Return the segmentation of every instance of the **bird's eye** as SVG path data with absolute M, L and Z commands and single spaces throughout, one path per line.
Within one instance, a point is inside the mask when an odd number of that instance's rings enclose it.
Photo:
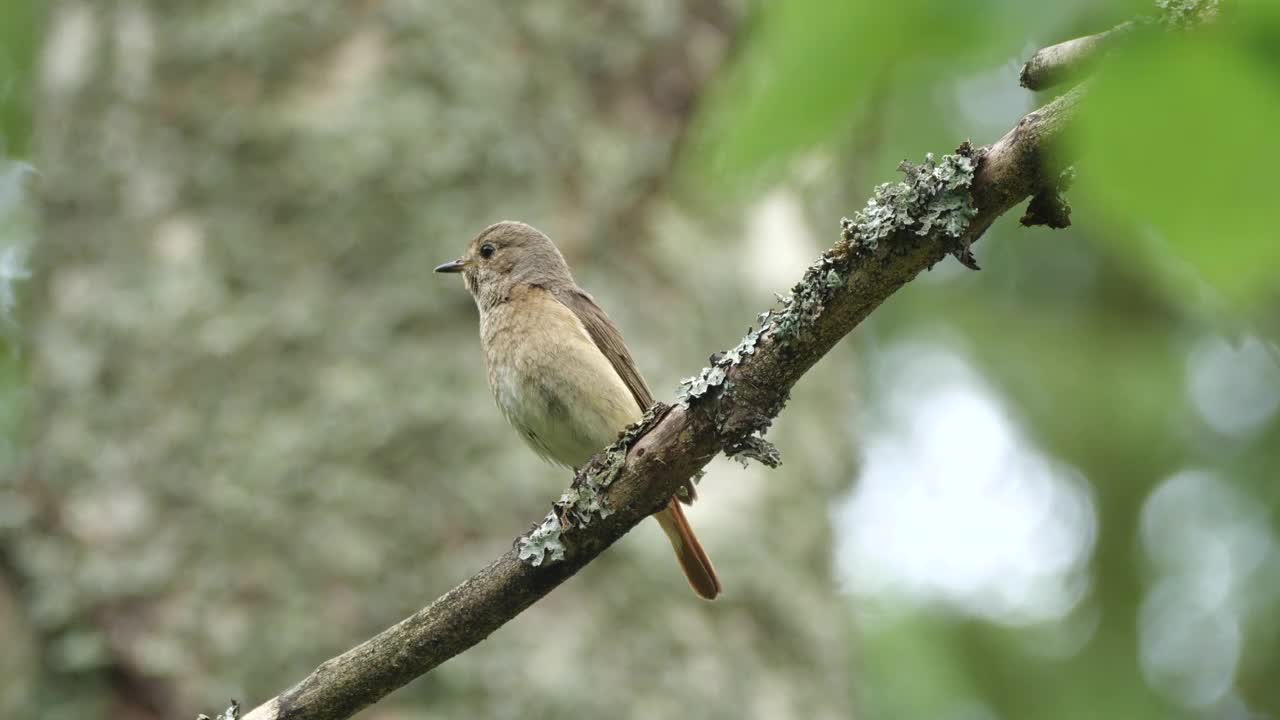
M 486 243 L 481 246 L 480 251 L 481 257 L 486 259 L 491 257 L 494 253 L 495 249 L 494 245 Z

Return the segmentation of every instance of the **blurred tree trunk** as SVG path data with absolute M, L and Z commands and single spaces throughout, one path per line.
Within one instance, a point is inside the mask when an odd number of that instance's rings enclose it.
M 558 493 L 568 476 L 540 465 L 501 421 L 483 384 L 472 304 L 460 289 L 429 274 L 484 224 L 516 217 L 546 228 L 624 330 L 656 389 L 742 334 L 742 298 L 767 298 L 775 288 L 754 287 L 708 238 L 733 236 L 664 199 L 675 148 L 744 8 L 735 1 L 511 4 L 393 0 L 184 3 L 60 0 L 50 3 L 34 162 L 43 173 L 44 237 L 36 260 L 40 288 L 31 319 L 33 490 L 56 505 L 57 523 L 24 531 L 13 560 L 29 578 L 21 595 L 40 645 L 61 670 L 47 680 L 67 692 L 68 715 L 93 716 L 127 701 L 157 717 L 183 717 L 235 698 L 263 697 L 479 568 Z M 828 362 L 774 436 L 787 456 L 787 482 L 770 483 L 753 471 L 709 485 L 692 517 L 726 581 L 727 600 L 709 607 L 692 601 L 656 530 L 631 541 L 489 642 L 392 699 L 446 716 L 673 716 L 690 707 L 698 717 L 846 717 L 850 706 L 847 613 L 830 580 L 826 501 L 852 478 L 852 457 L 842 442 L 802 445 L 806 431 L 844 427 L 849 370 Z

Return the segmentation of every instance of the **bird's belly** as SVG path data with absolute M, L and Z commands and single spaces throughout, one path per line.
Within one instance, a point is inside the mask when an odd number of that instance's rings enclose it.
M 610 442 L 614 434 L 602 429 L 602 423 L 585 422 L 581 410 L 575 410 L 582 402 L 581 393 L 556 380 L 551 373 L 528 374 L 515 371 L 498 370 L 493 389 L 497 403 L 510 422 L 539 454 L 554 462 L 573 467 L 581 466 L 597 450 Z
M 565 332 L 558 333 L 534 332 L 520 335 L 504 333 L 501 341 L 492 344 L 487 353 L 490 385 L 499 408 L 535 451 L 549 460 L 570 467 L 580 467 L 597 451 L 614 441 L 623 427 L 640 418 L 641 411 L 623 382 L 585 332 Z

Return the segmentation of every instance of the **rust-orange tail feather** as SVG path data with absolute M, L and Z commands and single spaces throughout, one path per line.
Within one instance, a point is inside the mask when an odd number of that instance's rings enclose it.
M 671 543 L 680 565 L 694 592 L 705 600 L 714 600 L 721 593 L 721 585 L 710 560 L 697 539 L 678 501 L 674 497 L 665 509 L 655 515 Z

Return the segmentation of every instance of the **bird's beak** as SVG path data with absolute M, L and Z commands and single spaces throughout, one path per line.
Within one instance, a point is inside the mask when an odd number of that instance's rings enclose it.
M 463 271 L 468 264 L 465 260 L 460 259 L 444 263 L 434 268 L 434 272 L 439 273 L 458 273 Z

